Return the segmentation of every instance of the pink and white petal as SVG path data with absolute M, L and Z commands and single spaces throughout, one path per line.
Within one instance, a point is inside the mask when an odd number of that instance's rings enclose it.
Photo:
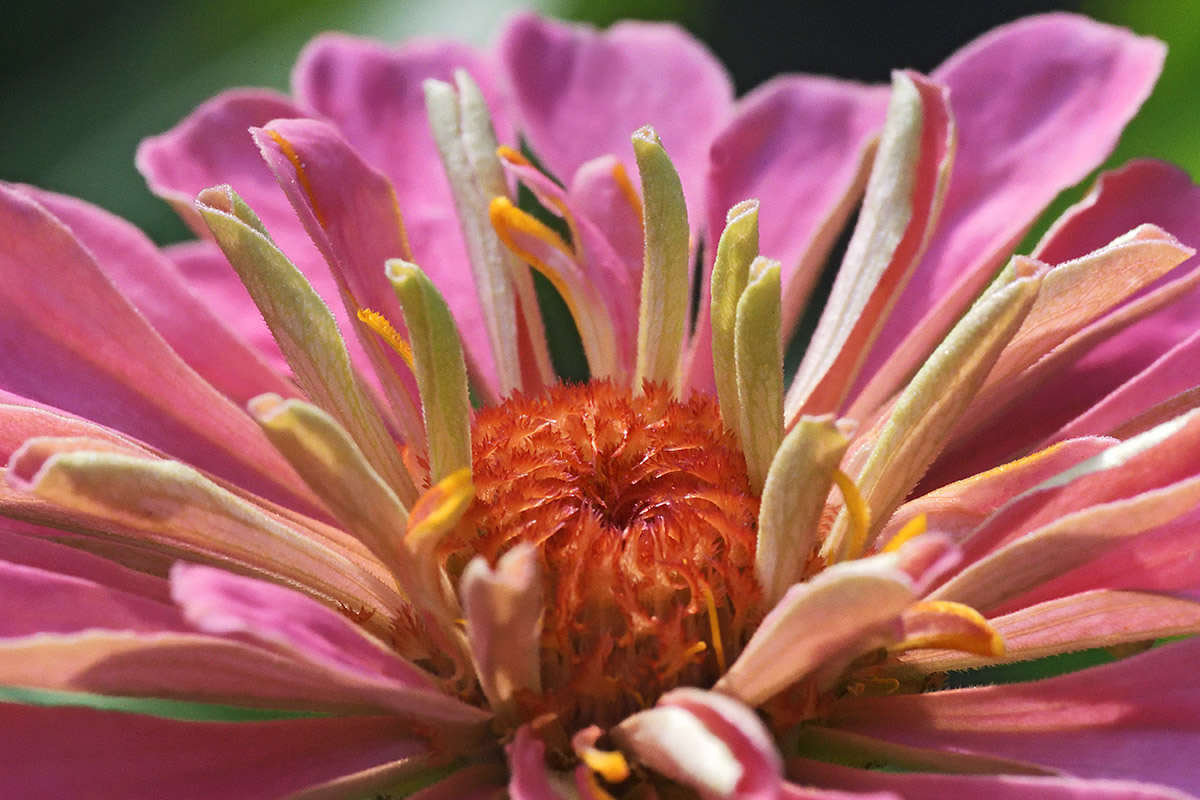
M 472 342 L 471 352 L 487 382 L 495 383 L 495 367 L 483 331 L 480 301 L 451 191 L 427 118 L 423 82 L 430 79 L 453 83 L 455 70 L 465 69 L 479 86 L 487 102 L 500 142 L 516 142 L 503 104 L 491 76 L 494 70 L 487 57 L 465 44 L 441 40 L 412 41 L 397 49 L 373 41 L 337 34 L 325 34 L 314 39 L 303 51 L 292 74 L 292 85 L 297 98 L 335 124 L 355 153 L 389 180 L 395 192 L 413 260 L 432 278 L 448 301 L 461 330 Z
M 167 246 L 162 251 L 173 263 L 190 290 L 210 308 L 221 309 L 222 320 L 239 336 L 255 348 L 268 365 L 284 376 L 290 374 L 290 369 L 262 316 L 226 256 L 215 243 L 205 240 L 196 240 Z
M 630 138 L 642 126 L 653 126 L 670 155 L 681 181 L 694 231 L 704 214 L 709 147 L 731 112 L 734 87 L 720 63 L 696 40 L 674 25 L 621 22 L 604 31 L 522 14 L 511 20 L 496 46 L 521 126 L 539 160 L 566 185 L 570 185 L 576 171 L 591 159 L 614 154 L 630 175 L 637 175 Z M 596 125 L 595 109 L 604 109 L 604 123 Z
M 348 774 L 397 761 L 409 761 L 414 769 L 432 764 L 433 749 L 426 742 L 398 735 L 394 717 L 328 718 L 229 723 L 193 722 L 85 708 L 28 706 L 0 703 L 0 723 L 6 732 L 6 745 L 0 752 L 0 773 L 5 774 L 5 793 L 14 800 L 39 800 L 46 797 L 88 797 L 97 800 L 157 800 L 166 796 L 179 800 L 258 800 L 264 797 L 283 797 Z
M 399 302 L 384 272 L 386 262 L 392 258 L 412 259 L 393 188 L 385 177 L 362 161 L 335 129 L 322 121 L 302 120 L 271 120 L 265 128 L 252 129 L 253 138 L 336 280 L 342 303 L 331 306 L 345 311 L 338 319 L 350 321 L 379 381 L 400 418 L 406 441 L 422 441 L 423 435 L 415 378 L 401 357 L 381 342 L 380 337 L 355 318 L 360 309 L 369 309 L 383 315 L 403 335 L 407 335 Z M 469 309 L 477 312 L 478 302 L 472 289 L 465 298 L 447 299 L 453 310 Z M 468 333 L 463 342 L 477 357 L 489 345 Z M 459 318 L 459 331 L 478 331 L 464 326 L 478 320 Z
M 88 249 L 106 276 L 167 342 L 183 360 L 212 385 L 241 407 L 258 394 L 273 392 L 288 396 L 296 395 L 294 387 L 256 350 L 224 322 L 225 309 L 220 306 L 209 306 L 192 293 L 172 262 L 140 231 L 127 222 L 83 201 L 29 187 L 17 187 L 20 191 L 44 207 L 71 230 L 72 234 Z
M 1166 645 L 1119 662 L 1026 684 L 1011 684 L 901 696 L 841 699 L 834 705 L 828 722 L 842 729 L 911 746 L 990 755 L 1033 762 L 1081 777 L 1144 781 L 1190 791 L 1200 784 L 1200 762 L 1180 755 L 1200 748 L 1200 691 L 1195 680 L 1195 663 L 1200 654 L 1200 638 Z
M 1092 648 L 1151 641 L 1160 638 L 1189 635 L 1200 632 L 1200 598 L 1176 597 L 1154 593 L 1098 589 L 1033 604 L 1025 604 L 1018 610 L 1005 614 L 1000 608 L 989 622 L 1003 638 L 1006 650 L 1002 657 L 978 657 L 962 651 L 935 650 L 906 653 L 901 660 L 904 666 L 928 672 L 973 668 L 987 664 L 1029 660 Z
M 1060 443 L 1023 458 L 934 490 L 902 505 L 890 518 L 876 540 L 883 546 L 906 525 L 922 513 L 926 516 L 926 528 L 960 543 L 993 513 L 1010 500 L 1087 459 L 1096 456 L 1117 441 L 1099 437 L 1082 437 Z
M 916 73 L 899 71 L 893 75 L 892 98 L 859 219 L 826 306 L 788 393 L 784 420 L 794 419 L 799 413 L 818 414 L 838 411 L 864 362 L 865 356 L 912 274 L 938 220 L 955 151 L 955 127 L 950 114 L 946 88 Z
M 732 698 L 696 689 L 685 688 L 666 693 L 654 708 L 634 714 L 614 729 L 613 734 L 623 748 L 634 755 L 638 762 L 671 779 L 695 789 L 706 800 L 717 798 L 735 798 L 739 800 L 773 800 L 779 796 L 782 780 L 782 761 L 770 735 L 754 711 Z
M 1025 800 L 1032 797 L 1041 800 L 1195 800 L 1195 796 L 1166 787 L 1141 782 L 1117 780 L 1096 780 L 1066 776 L 983 775 L 953 775 L 902 773 L 852 768 L 804 759 L 789 760 L 789 772 L 808 780 L 853 794 L 835 794 L 841 797 L 888 797 L 897 800 L 958 800 L 968 797 L 978 800 Z
M 899 553 L 835 564 L 808 581 L 791 587 L 765 618 L 735 662 L 713 688 L 755 707 L 785 688 L 815 673 L 836 671 L 866 649 L 893 641 L 900 613 L 916 598 L 913 579 L 900 568 Z
M 537 550 L 531 546 L 519 545 L 502 555 L 494 571 L 482 557 L 477 557 L 468 564 L 461 577 L 459 588 L 471 651 L 481 687 L 493 709 L 512 712 L 511 704 L 519 692 L 541 693 L 540 646 L 543 614 L 542 579 L 537 566 Z
M 1077 16 L 1056 14 L 1024 19 L 989 32 L 950 58 L 932 77 L 950 88 L 952 112 L 959 129 L 958 151 L 940 227 L 870 356 L 866 375 L 878 372 L 885 385 L 867 389 L 875 405 L 892 393 L 888 387 L 922 361 L 971 302 L 1044 207 L 1062 190 L 1079 181 L 1108 155 L 1125 125 L 1148 95 L 1160 71 L 1166 50 L 1161 42 Z
M 70 231 L 38 204 L 10 189 L 0 187 L 0 225 L 9 243 L 0 260 L 0 339 L 8 342 L 7 357 L 0 362 L 0 382 L 11 391 L 113 427 L 240 484 L 291 505 L 309 509 L 320 506 L 292 470 L 271 448 L 250 417 L 196 374 L 125 300 Z

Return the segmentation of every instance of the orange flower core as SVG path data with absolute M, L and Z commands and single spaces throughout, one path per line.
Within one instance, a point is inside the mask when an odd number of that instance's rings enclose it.
M 699 395 L 683 403 L 662 387 L 649 386 L 638 397 L 605 381 L 580 385 L 560 385 L 537 397 L 516 396 L 478 414 L 473 431 L 473 476 L 477 497 L 472 516 L 479 538 L 456 549 L 450 561 L 460 563 L 478 552 L 492 563 L 518 541 L 538 546 L 546 603 L 541 652 L 544 695 L 528 699 L 527 717 L 551 715 L 571 730 L 587 724 L 611 725 L 678 685 L 710 686 L 737 654 L 762 616 L 760 590 L 753 573 L 759 499 L 752 494 L 741 449 L 723 424 L 715 400 Z

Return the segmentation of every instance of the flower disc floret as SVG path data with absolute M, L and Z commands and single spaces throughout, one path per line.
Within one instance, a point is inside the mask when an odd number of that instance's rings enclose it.
M 562 385 L 536 397 L 517 396 L 478 415 L 473 431 L 476 541 L 459 542 L 448 558 L 451 568 L 478 553 L 493 563 L 519 541 L 536 545 L 546 583 L 546 612 L 541 652 L 546 706 L 529 712 L 555 712 L 570 728 L 578 724 L 612 724 L 678 685 L 709 686 L 739 651 L 761 616 L 761 593 L 753 572 L 758 500 L 751 492 L 742 454 L 721 421 L 715 401 L 702 395 L 683 402 L 661 387 L 651 386 L 636 397 L 606 381 L 583 385 Z

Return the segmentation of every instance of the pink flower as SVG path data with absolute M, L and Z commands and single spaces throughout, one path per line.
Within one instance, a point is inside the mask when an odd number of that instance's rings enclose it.
M 138 152 L 142 172 L 203 238 L 160 252 L 129 225 L 81 202 L 22 186 L 0 186 L 0 432 L 8 464 L 0 490 L 1 682 L 24 689 L 191 701 L 318 714 L 253 722 L 200 722 L 75 706 L 0 705 L 0 766 L 9 796 L 309 798 L 416 792 L 419 798 L 673 797 L 680 788 L 706 798 L 1184 798 L 1199 788 L 1200 694 L 1193 667 L 1200 640 L 1177 642 L 1088 670 L 1030 683 L 938 690 L 947 672 L 1104 646 L 1121 653 L 1200 630 L 1200 475 L 1193 248 L 1200 239 L 1200 190 L 1172 166 L 1140 161 L 1108 175 L 1026 255 L 1004 261 L 1047 202 L 1095 168 L 1150 90 L 1164 57 L 1161 44 L 1071 15 L 1025 19 L 982 37 L 928 77 L 899 71 L 890 89 L 785 75 L 735 103 L 727 76 L 702 47 L 671 26 L 622 24 L 603 34 L 525 16 L 511 22 L 492 53 L 436 41 L 390 48 L 334 35 L 310 44 L 294 73 L 295 99 L 252 90 L 224 93 Z M 569 306 L 594 380 L 575 386 L 556 384 L 530 266 L 547 277 Z M 837 280 L 794 379 L 784 387 L 782 356 L 836 236 L 860 208 Z M 705 290 L 693 321 L 688 288 L 698 253 Z

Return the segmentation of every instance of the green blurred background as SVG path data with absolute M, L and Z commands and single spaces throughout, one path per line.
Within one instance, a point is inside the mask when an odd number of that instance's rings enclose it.
M 131 162 L 138 140 L 168 128 L 202 100 L 227 86 L 258 85 L 285 89 L 291 62 L 305 41 L 320 30 L 337 29 L 395 40 L 418 34 L 446 34 L 485 44 L 501 20 L 518 7 L 534 7 L 556 16 L 605 24 L 623 16 L 677 20 L 706 41 L 729 67 L 741 93 L 780 71 L 809 71 L 882 82 L 894 66 L 929 70 L 960 45 L 1002 21 L 1051 8 L 1076 10 L 1162 38 L 1171 45 L 1166 69 L 1157 91 L 1124 137 L 1114 162 L 1136 155 L 1153 155 L 1180 163 L 1196 175 L 1200 164 L 1200 107 L 1194 102 L 1200 70 L 1200 4 L 1168 0 L 1113 0 L 970 2 L 951 0 L 888 3 L 854 0 L 823 4 L 713 0 L 490 0 L 211 0 L 202 3 L 161 0 L 46 0 L 9 11 L 0 38 L 0 179 L 29 182 L 90 200 L 135 221 L 161 243 L 185 238 L 186 232 L 162 203 L 150 196 Z

